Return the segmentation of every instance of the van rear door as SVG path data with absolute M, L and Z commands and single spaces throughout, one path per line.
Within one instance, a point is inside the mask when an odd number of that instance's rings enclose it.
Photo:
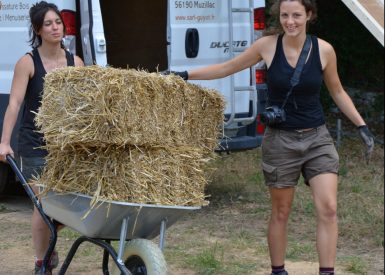
M 3 119 L 6 108 L 8 104 L 12 81 L 14 68 L 16 63 L 21 57 L 32 49 L 29 43 L 29 24 L 30 26 L 29 10 L 33 4 L 36 4 L 36 0 L 26 0 L 22 1 L 0 1 L 0 38 L 1 36 L 0 51 L 1 54 L 0 59 L 0 134 L 1 136 Z M 75 8 L 75 1 L 61 0 L 50 1 L 58 6 L 59 10 L 64 10 L 74 12 Z M 17 141 L 13 135 L 12 140 L 13 148 L 16 150 Z M 15 136 L 17 132 L 17 125 L 13 133 Z
M 0 38 L 1 36 L 0 51 L 1 55 L 0 60 L 0 95 L 1 99 L 0 102 L 6 102 L 2 99 L 6 94 L 8 98 L 11 87 L 14 67 L 18 59 L 19 59 L 27 52 L 31 51 L 31 47 L 28 42 L 29 38 L 29 26 L 30 22 L 29 15 L 29 10 L 33 4 L 36 4 L 36 0 L 26 0 L 22 1 L 0 1 Z M 50 1 L 57 5 L 60 10 L 75 11 L 75 1 L 62 0 Z
M 113 0 L 100 0 L 100 4 L 103 20 L 104 33 L 107 45 L 107 59 L 108 65 L 117 68 L 125 68 L 142 69 L 151 72 L 162 71 L 167 70 L 168 66 L 167 61 L 167 4 L 168 0 Z
M 2 133 L 4 115 L 8 105 L 11 87 L 15 64 L 23 55 L 32 50 L 29 41 L 29 27 L 30 23 L 29 12 L 30 8 L 38 1 L 35 0 L 10 0 L 6 1 L 0 1 L 0 77 L 0 137 Z M 56 4 L 62 14 L 67 19 L 75 13 L 76 9 L 75 0 L 53 0 L 49 2 Z M 0 167 L 0 194 L 9 180 L 16 177 L 7 165 L 3 164 Z M 19 116 L 11 137 L 11 145 L 15 153 L 18 152 L 18 132 L 20 117 Z M 64 38 L 64 45 L 71 47 L 73 39 L 73 33 Z
M 99 0 L 77 0 L 77 6 L 79 7 L 80 15 L 80 35 L 82 47 L 83 54 L 82 54 L 85 65 L 97 64 L 101 66 L 107 66 L 106 47 L 106 41 L 104 35 L 103 23 L 102 18 Z
M 5 3 L 0 2 L 0 38 L 1 36 L 0 51 L 1 55 L 0 60 L 0 89 L 1 103 L 8 103 L 8 98 L 11 87 L 14 67 L 18 59 L 20 59 L 23 55 L 31 50 L 28 41 L 29 13 L 29 9 L 35 1 L 31 0 L 29 1 L 8 1 Z M 6 96 L 7 100 L 3 100 Z
M 28 1 L 7 1 L 6 3 L 0 2 L 0 37 L 1 41 L 0 46 L 0 125 L 0 134 L 1 136 L 3 125 L 3 120 L 6 109 L 8 105 L 14 69 L 16 62 L 25 54 L 31 51 L 28 41 L 29 39 L 28 33 L 29 21 L 29 9 L 35 1 L 32 0 Z M 17 152 L 17 136 L 18 122 L 17 124 L 11 138 L 11 145 L 14 151 Z M 5 186 L 6 180 L 5 176 L 1 179 L 0 188 Z M 6 175 L 6 171 L 1 171 L 0 175 Z M 6 167 L 2 165 L 0 169 L 6 169 Z
M 226 61 L 230 58 L 229 40 L 230 41 L 229 3 L 234 2 L 234 7 L 241 8 L 245 8 L 249 6 L 249 0 L 230 1 L 216 0 L 209 1 L 169 1 L 169 24 L 168 41 L 170 45 L 169 52 L 169 59 L 170 69 L 175 71 L 186 70 L 190 70 L 195 68 Z M 235 49 L 249 47 L 252 41 L 250 41 L 250 34 L 253 30 L 250 21 L 250 15 L 245 13 L 233 13 L 233 45 Z M 226 109 L 227 114 L 231 113 L 231 94 L 230 87 L 232 86 L 231 77 L 227 78 L 207 81 L 190 81 L 220 91 L 225 97 L 228 103 Z M 235 103 L 235 113 L 249 113 L 250 92 L 240 92 L 236 94 Z M 251 82 L 250 68 L 234 75 L 235 86 L 249 86 Z

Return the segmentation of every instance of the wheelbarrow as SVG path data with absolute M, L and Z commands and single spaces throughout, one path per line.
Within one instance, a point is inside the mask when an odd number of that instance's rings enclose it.
M 46 273 L 48 264 L 57 242 L 57 227 L 62 224 L 78 232 L 82 235 L 74 241 L 58 273 L 60 275 L 65 274 L 80 245 L 84 242 L 89 242 L 103 248 L 102 270 L 104 275 L 113 274 L 136 275 L 166 275 L 167 269 L 163 254 L 166 228 L 175 223 L 180 217 L 188 212 L 200 209 L 202 207 L 171 206 L 131 203 L 112 201 L 100 201 L 94 208 L 90 209 L 90 204 L 92 197 L 77 193 L 58 193 L 50 191 L 39 200 L 27 182 L 14 159 L 8 154 L 7 160 L 16 174 L 26 192 L 50 229 L 51 234 L 49 247 L 43 260 L 42 274 Z M 117 251 L 111 246 L 111 241 L 120 241 Z M 110 273 L 109 266 L 109 255 L 115 262 Z M 155 245 L 151 240 L 159 235 L 159 246 Z

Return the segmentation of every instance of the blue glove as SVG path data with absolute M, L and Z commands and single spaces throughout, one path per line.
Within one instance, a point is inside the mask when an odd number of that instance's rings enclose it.
M 373 134 L 369 130 L 367 125 L 363 125 L 358 127 L 359 133 L 362 140 L 366 146 L 365 157 L 367 164 L 369 163 L 371 155 L 373 151 L 374 147 L 374 138 Z

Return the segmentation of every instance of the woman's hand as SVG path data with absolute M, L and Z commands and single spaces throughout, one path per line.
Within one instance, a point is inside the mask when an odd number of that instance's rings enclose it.
M 369 130 L 367 125 L 363 125 L 358 127 L 359 133 L 362 140 L 366 146 L 365 154 L 365 158 L 368 165 L 369 164 L 370 158 L 374 148 L 374 138 L 373 134 Z
M 6 157 L 9 153 L 12 157 L 14 157 L 14 153 L 10 145 L 2 143 L 0 143 L 0 161 L 6 162 Z

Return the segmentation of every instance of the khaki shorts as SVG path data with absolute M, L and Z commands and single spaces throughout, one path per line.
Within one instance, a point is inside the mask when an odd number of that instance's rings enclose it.
M 268 127 L 265 132 L 262 144 L 262 167 L 265 179 L 265 184 L 270 187 L 280 188 L 296 186 L 298 182 L 301 172 L 305 180 L 305 184 L 309 184 L 309 180 L 315 176 L 327 173 L 333 173 L 338 174 L 339 166 L 339 157 L 334 145 L 333 140 L 325 125 L 307 131 L 301 132 L 281 130 Z

